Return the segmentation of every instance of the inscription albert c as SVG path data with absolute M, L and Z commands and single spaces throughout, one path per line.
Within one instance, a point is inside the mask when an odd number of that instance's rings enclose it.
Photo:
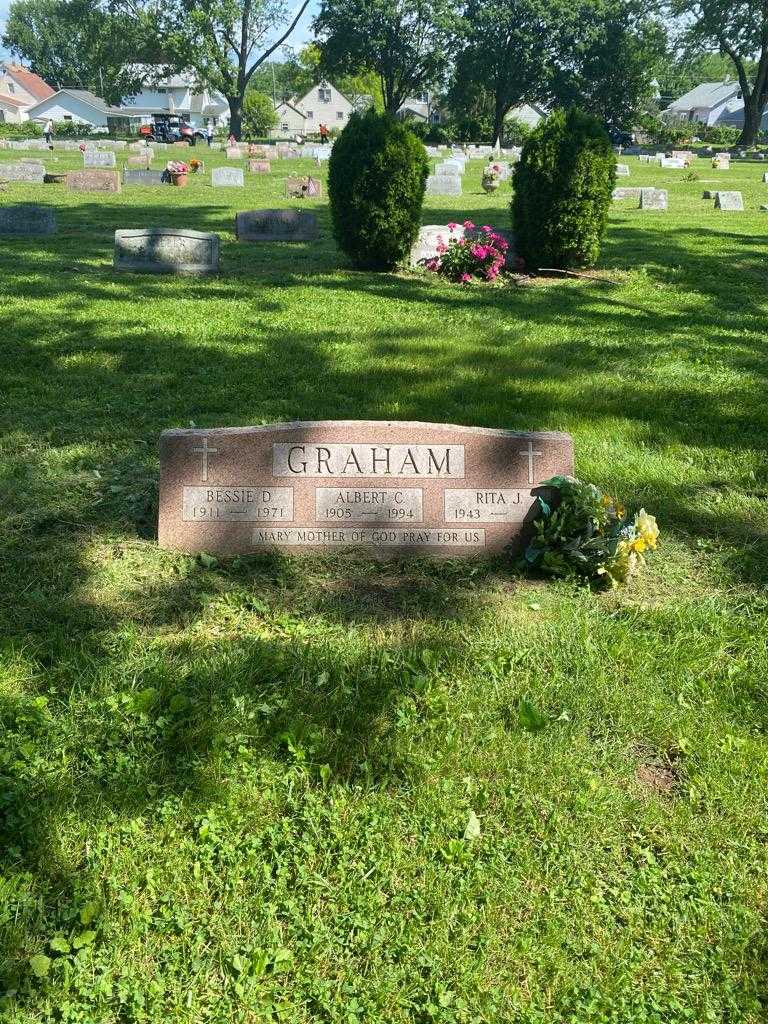
M 463 479 L 465 475 L 465 445 L 387 444 L 346 444 L 274 443 L 273 448 L 273 476 L 278 477 L 300 476 L 305 477 L 426 477 Z

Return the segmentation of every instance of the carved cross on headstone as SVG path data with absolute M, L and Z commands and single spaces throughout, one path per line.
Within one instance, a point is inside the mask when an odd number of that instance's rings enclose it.
M 209 447 L 207 435 L 202 438 L 202 446 L 192 449 L 193 453 L 201 455 L 201 478 L 203 482 L 208 482 L 208 464 L 209 456 L 219 453 L 218 448 Z
M 543 454 L 540 450 L 534 450 L 532 441 L 528 441 L 526 449 L 519 449 L 518 451 L 528 456 L 528 483 L 532 485 L 535 483 L 534 468 L 534 457 Z

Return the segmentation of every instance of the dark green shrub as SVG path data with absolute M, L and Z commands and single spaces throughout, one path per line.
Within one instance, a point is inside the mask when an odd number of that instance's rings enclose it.
M 328 189 L 334 235 L 340 247 L 360 269 L 390 269 L 408 254 L 417 237 L 428 169 L 428 161 L 423 145 L 405 125 L 386 114 L 379 114 L 370 109 L 362 114 L 353 114 L 334 146 L 329 161 Z
M 514 177 L 512 212 L 516 251 L 529 270 L 544 267 L 566 268 L 589 266 L 597 260 L 606 227 L 615 179 L 616 160 L 607 134 L 598 119 L 576 110 L 554 112 L 534 132 L 524 147 Z

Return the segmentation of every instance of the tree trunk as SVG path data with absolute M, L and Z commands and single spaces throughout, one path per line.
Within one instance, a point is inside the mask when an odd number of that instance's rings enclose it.
M 760 99 L 757 90 L 753 90 L 749 97 L 744 96 L 744 126 L 736 145 L 743 147 L 750 147 L 754 145 L 757 135 L 760 130 L 764 105 L 760 103 Z
M 503 145 L 502 133 L 503 134 L 504 119 L 508 109 L 497 99 L 494 106 L 493 131 L 493 137 L 490 144 L 494 147 L 498 138 Z
M 227 100 L 230 108 L 230 133 L 239 141 L 241 136 L 242 128 L 242 114 L 243 102 L 242 97 L 238 96 L 227 96 Z

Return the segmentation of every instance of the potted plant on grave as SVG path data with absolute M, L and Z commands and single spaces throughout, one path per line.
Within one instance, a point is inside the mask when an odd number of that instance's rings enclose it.
M 171 160 L 166 165 L 166 170 L 172 184 L 178 187 L 186 187 L 188 181 L 189 165 L 184 162 Z
M 202 172 L 204 169 L 203 161 L 193 158 L 189 162 L 189 171 L 194 174 Z
M 496 163 L 491 163 L 484 168 L 481 182 L 483 190 L 487 193 L 492 193 L 500 187 L 501 181 L 502 169 L 500 165 Z

